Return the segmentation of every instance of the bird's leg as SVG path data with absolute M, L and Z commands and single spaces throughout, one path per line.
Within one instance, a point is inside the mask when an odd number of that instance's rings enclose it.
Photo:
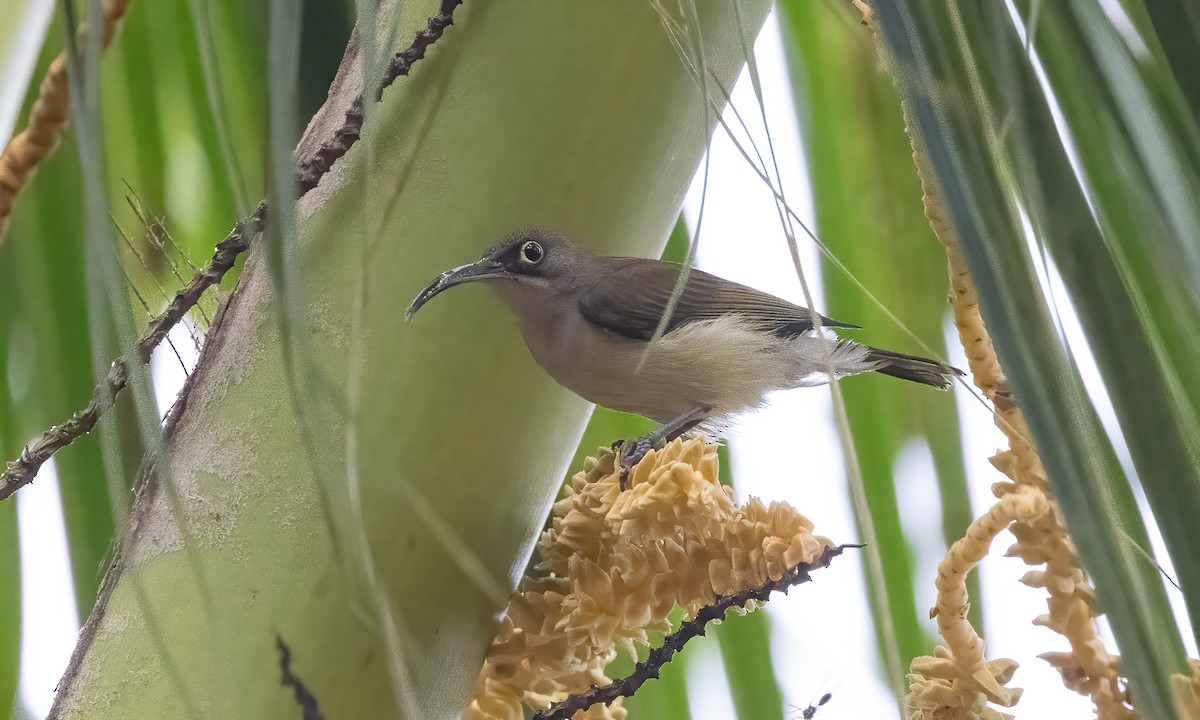
M 700 406 L 664 424 L 646 436 L 633 439 L 619 440 L 613 446 L 617 453 L 617 464 L 619 472 L 619 482 L 621 491 L 627 489 L 628 478 L 634 468 L 650 450 L 660 450 L 668 443 L 688 432 L 706 419 L 711 411 L 710 406 Z

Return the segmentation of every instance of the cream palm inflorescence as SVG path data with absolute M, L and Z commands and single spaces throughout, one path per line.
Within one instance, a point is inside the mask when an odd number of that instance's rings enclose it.
M 604 450 L 570 481 L 552 511 L 551 527 L 539 538 L 533 561 L 510 602 L 480 674 L 474 698 L 463 718 L 521 720 L 523 703 L 539 709 L 594 684 L 608 683 L 604 670 L 620 648 L 633 655 L 638 645 L 648 645 L 650 633 L 669 631 L 668 615 L 677 604 L 691 615 L 718 595 L 731 595 L 780 578 L 788 568 L 817 559 L 831 541 L 812 534 L 813 524 L 788 505 L 777 502 L 766 505 L 755 498 L 739 507 L 730 488 L 719 485 L 716 446 L 694 439 L 675 441 L 662 450 L 648 454 L 632 473 L 629 490 L 620 492 L 612 451 Z M 575 718 L 624 718 L 625 710 L 615 703 L 611 708 L 598 704 Z
M 994 467 L 1009 479 L 992 487 L 998 502 L 969 528 L 966 537 L 954 545 L 938 568 L 938 603 L 934 613 L 946 646 L 936 648 L 934 656 L 914 658 L 908 677 L 910 690 L 905 700 L 909 718 L 969 719 L 1006 717 L 986 704 L 1014 705 L 1021 691 L 1004 687 L 1017 667 L 1014 661 L 1003 659 L 985 663 L 982 640 L 966 619 L 965 575 L 987 552 L 992 540 L 1007 526 L 1018 540 L 1006 553 L 1032 565 L 1045 565 L 1044 569 L 1028 572 L 1021 581 L 1048 592 L 1048 611 L 1034 621 L 1066 637 L 1071 651 L 1041 655 L 1058 669 L 1066 686 L 1093 699 L 1100 720 L 1129 720 L 1137 717 L 1126 694 L 1117 661 L 1098 638 L 1092 589 L 1078 561 L 1073 544 L 1020 408 L 1015 405 L 980 312 L 977 294 L 923 148 L 911 129 L 911 109 L 901 103 L 921 184 L 926 218 L 947 252 L 954 318 L 975 384 L 994 405 L 996 422 L 1010 446 L 990 459 Z M 879 38 L 872 9 L 862 0 L 853 0 L 874 35 Z M 876 42 L 884 69 L 894 74 L 894 68 L 883 44 Z
M 1040 656 L 1057 668 L 1066 686 L 1093 699 L 1100 720 L 1129 720 L 1138 717 L 1127 698 L 1116 658 L 1109 654 L 1097 633 L 1092 589 L 1086 578 L 1056 500 L 1049 489 L 1047 476 L 1020 408 L 1013 401 L 979 309 L 975 288 L 939 197 L 935 194 L 919 150 L 913 150 L 923 185 L 926 214 L 939 239 L 947 246 L 953 314 L 975 383 L 994 404 L 996 424 L 1009 441 L 1009 447 L 991 458 L 991 464 L 1008 478 L 991 488 L 998 501 L 988 513 L 973 524 L 963 542 L 978 544 L 986 537 L 987 543 L 1006 526 L 1018 540 L 1005 554 L 1022 559 L 1028 565 L 1044 565 L 1044 569 L 1028 572 L 1021 582 L 1048 592 L 1047 612 L 1034 621 L 1066 637 L 1071 651 L 1044 654 Z M 975 698 L 1010 706 L 1019 698 L 1019 691 L 1005 688 L 999 695 L 974 672 L 982 658 L 982 642 L 966 620 L 965 575 L 986 552 L 986 544 L 979 547 L 984 551 L 971 559 L 957 553 L 957 542 L 938 569 L 939 608 L 949 587 L 961 588 L 961 616 L 950 619 L 939 614 L 939 629 L 948 646 L 938 649 L 938 658 L 954 660 L 957 673 L 953 679 L 930 674 L 929 657 L 914 660 L 909 677 L 910 693 L 906 700 L 912 717 L 976 718 L 1000 715 L 978 702 L 963 702 L 957 714 L 947 714 L 936 690 L 947 681 L 963 691 L 975 681 Z M 1005 672 L 1001 685 L 1011 676 L 1016 664 L 1006 660 L 996 662 L 1012 667 Z

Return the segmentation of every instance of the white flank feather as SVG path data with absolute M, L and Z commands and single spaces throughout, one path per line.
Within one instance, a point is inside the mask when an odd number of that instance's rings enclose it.
M 526 325 L 526 340 L 536 360 L 562 385 L 604 407 L 637 413 L 664 422 L 700 407 L 711 406 L 713 418 L 726 418 L 761 406 L 770 391 L 827 383 L 833 375 L 839 377 L 870 371 L 876 366 L 866 359 L 868 349 L 828 334 L 807 333 L 793 338 L 781 338 L 759 330 L 742 316 L 732 315 L 688 324 L 668 333 L 652 345 L 612 334 L 587 323 L 576 313 L 565 313 L 541 323 L 535 333 Z

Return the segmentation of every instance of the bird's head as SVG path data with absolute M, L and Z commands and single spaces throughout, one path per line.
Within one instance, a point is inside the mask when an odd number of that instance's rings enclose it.
M 494 284 L 502 283 L 510 287 L 497 286 L 502 296 L 506 298 L 552 291 L 558 281 L 564 281 L 570 276 L 586 252 L 572 245 L 560 235 L 543 231 L 526 231 L 511 236 L 491 247 L 475 262 L 448 270 L 440 275 L 415 298 L 406 312 L 406 318 L 410 319 L 417 311 L 434 297 L 449 288 L 470 282 L 485 281 Z

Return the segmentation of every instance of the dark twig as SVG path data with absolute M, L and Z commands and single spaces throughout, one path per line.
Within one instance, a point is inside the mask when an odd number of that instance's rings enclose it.
M 296 704 L 302 709 L 302 720 L 325 720 L 319 709 L 317 700 L 300 679 L 291 672 L 291 651 L 278 634 L 276 640 L 276 646 L 280 654 L 279 663 L 282 674 L 281 682 L 283 686 L 292 688 Z
M 810 563 L 801 563 L 785 572 L 781 578 L 734 595 L 717 596 L 713 603 L 700 609 L 693 619 L 683 622 L 677 631 L 666 637 L 662 645 L 650 651 L 648 659 L 638 663 L 631 675 L 602 686 L 593 686 L 586 691 L 573 694 L 566 699 L 534 714 L 534 720 L 566 720 L 597 703 L 610 704 L 618 698 L 631 696 L 648 680 L 658 678 L 662 667 L 691 639 L 705 634 L 707 623 L 723 618 L 728 609 L 744 606 L 751 601 L 765 601 L 773 591 L 787 591 L 791 587 L 811 580 L 811 571 L 826 567 L 847 548 L 857 548 L 863 546 L 846 544 L 825 549 L 819 558 Z
M 247 249 L 252 239 L 262 231 L 265 225 L 267 206 L 265 202 L 261 202 L 254 213 L 237 223 L 226 239 L 219 243 L 210 262 L 193 276 L 192 280 L 182 289 L 178 291 L 166 309 L 149 323 L 138 344 L 139 359 L 144 363 L 149 361 L 152 351 L 167 334 L 170 329 L 198 302 L 202 294 L 211 286 L 217 284 L 234 264 L 238 256 Z
M 93 429 L 101 414 L 110 408 L 117 393 L 126 387 L 128 376 L 125 358 L 118 358 L 112 364 L 104 382 L 96 388 L 90 401 L 84 409 L 74 413 L 69 420 L 44 432 L 24 449 L 17 460 L 7 462 L 4 471 L 0 476 L 0 500 L 6 499 L 19 488 L 32 482 L 41 466 L 56 452 Z M 262 231 L 266 216 L 266 203 L 261 203 L 254 214 L 238 222 L 225 240 L 218 244 L 210 262 L 198 271 L 187 286 L 176 293 L 166 309 L 152 320 L 136 345 L 138 360 L 143 364 L 148 362 L 153 351 L 171 329 L 197 302 L 206 289 L 219 282 L 233 265 L 238 255 L 247 248 L 252 238 Z
M 32 482 L 41 466 L 56 452 L 93 429 L 103 409 L 111 407 L 113 396 L 127 383 L 124 362 L 116 361 L 111 367 L 104 384 L 97 387 L 91 400 L 84 409 L 74 413 L 70 419 L 45 431 L 35 440 L 25 447 L 17 460 L 7 462 L 4 472 L 0 476 L 0 500 L 6 499 L 19 488 Z
M 345 114 L 345 122 L 335 133 L 333 139 L 323 144 L 311 159 L 301 163 L 298 173 L 299 190 L 301 195 L 314 188 L 337 160 L 348 152 L 350 148 L 360 137 L 364 118 L 364 94 L 359 94 Z M 427 20 L 426 28 L 418 32 L 412 44 L 406 49 L 395 54 L 389 64 L 384 78 L 375 94 L 376 100 L 380 99 L 384 90 L 398 77 L 408 75 L 413 65 L 424 57 L 429 47 L 439 39 L 446 28 L 453 24 L 453 13 L 463 0 L 441 0 L 440 13 Z

